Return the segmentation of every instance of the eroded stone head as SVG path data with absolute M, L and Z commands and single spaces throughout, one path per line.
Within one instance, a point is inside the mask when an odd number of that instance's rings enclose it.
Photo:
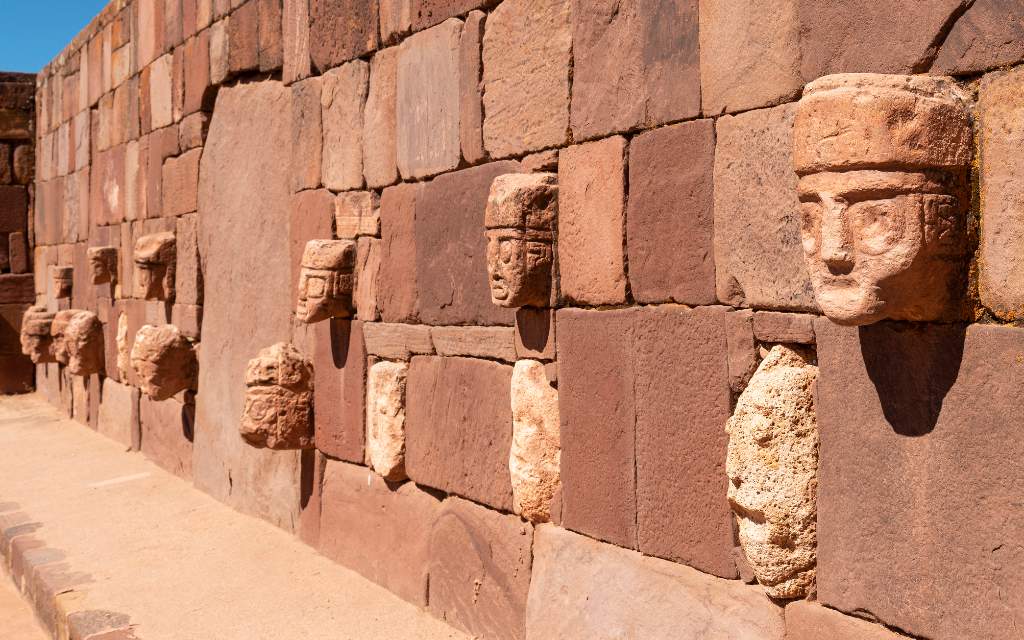
M 550 303 L 552 275 L 554 228 L 557 220 L 558 198 L 557 176 L 552 173 L 527 173 L 499 175 L 492 183 L 485 214 L 486 235 L 488 240 L 487 259 L 489 280 L 492 302 L 501 307 L 546 306 Z
M 799 178 L 803 248 L 817 302 L 823 313 L 838 324 L 863 325 L 886 319 L 925 321 L 955 317 L 965 276 L 967 180 L 971 154 L 971 126 L 966 101 L 950 78 L 869 74 L 837 74 L 810 83 L 798 105 L 794 128 L 794 165 Z
M 256 358 L 249 361 L 245 374 L 246 394 L 240 429 L 241 436 L 250 444 L 257 447 L 275 449 L 305 449 L 314 447 L 313 418 L 313 367 L 294 346 L 288 343 L 278 343 L 261 351 Z
M 350 240 L 312 240 L 307 243 L 302 258 L 296 312 L 298 320 L 308 323 L 314 323 L 334 317 L 350 317 L 352 313 L 352 298 L 354 286 L 354 271 L 356 256 L 356 243 Z
M 142 392 L 155 401 L 165 400 L 184 390 L 195 387 L 197 368 L 195 353 L 192 345 L 175 325 L 164 325 L 160 326 L 146 325 L 138 329 L 130 356 L 131 367 L 137 375 Z
M 69 266 L 53 266 L 51 273 L 52 281 L 53 285 L 54 297 L 58 299 L 71 298 L 73 283 L 73 268 Z
M 118 252 L 116 248 L 111 246 L 102 246 L 100 247 L 92 247 L 87 250 L 87 255 L 89 266 L 91 283 L 96 284 L 111 283 L 117 281 L 117 264 Z
M 104 349 L 102 325 L 95 313 L 83 310 L 69 310 L 58 312 L 52 325 L 54 338 L 55 356 L 58 361 L 66 364 L 68 372 L 74 375 L 87 376 L 104 371 Z
M 27 356 L 36 364 L 56 362 L 53 352 L 53 345 L 52 326 L 56 314 L 41 306 L 33 306 L 26 311 L 23 317 L 20 338 L 22 353 Z
M 133 260 L 135 264 L 134 277 L 137 297 L 149 300 L 160 300 L 173 301 L 175 292 L 176 241 L 174 232 L 161 232 L 140 237 L 135 244 Z

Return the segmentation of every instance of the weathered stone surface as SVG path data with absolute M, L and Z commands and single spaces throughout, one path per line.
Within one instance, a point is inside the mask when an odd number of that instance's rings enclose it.
M 58 312 L 53 329 L 55 353 L 58 361 L 66 364 L 66 370 L 71 374 L 77 376 L 87 376 L 103 372 L 105 359 L 102 325 L 94 312 L 81 310 L 70 310 L 65 312 Z M 64 313 L 68 314 L 61 329 L 57 329 L 57 319 Z M 65 358 L 60 357 L 63 353 Z
M 139 380 L 141 389 L 150 399 L 160 401 L 165 400 L 186 389 L 194 388 L 197 373 L 195 354 L 192 346 L 175 325 L 144 325 L 136 334 L 135 341 L 130 353 L 131 365 Z
M 728 315 L 726 324 L 730 387 L 735 394 L 742 392 L 759 363 L 759 350 L 753 332 L 753 318 L 754 312 L 750 310 L 738 310 Z
M 782 640 L 785 630 L 780 609 L 765 598 L 758 588 L 705 575 L 692 569 L 592 540 L 551 525 L 538 526 L 535 537 L 533 578 L 527 609 L 527 638 L 563 638 L 567 640 L 616 640 L 620 638 L 642 638 L 649 640 Z
M 551 309 L 520 308 L 516 313 L 515 340 L 515 352 L 518 359 L 554 360 L 556 353 L 555 311 Z
M 219 294 L 205 299 L 202 330 L 204 343 L 199 355 L 200 368 L 194 473 L 197 486 L 244 511 L 258 515 L 291 530 L 299 515 L 299 453 L 261 451 L 245 445 L 236 428 L 243 409 L 245 368 L 248 361 L 265 346 L 291 338 L 293 306 L 289 242 L 289 186 L 290 92 L 279 83 L 267 81 L 221 88 L 200 165 L 199 242 L 205 286 Z M 262 301 L 260 314 L 242 313 L 255 300 Z M 246 176 L 245 180 L 225 180 L 230 175 Z
M 312 62 L 315 68 L 322 73 L 344 62 L 359 57 L 376 49 L 379 43 L 378 36 L 378 0 L 310 0 L 309 9 L 309 45 Z
M 135 297 L 148 300 L 162 300 L 173 301 L 175 297 L 176 241 L 175 232 L 164 231 L 140 236 L 135 244 L 132 259 L 134 263 L 134 271 Z
M 150 128 L 155 130 L 169 125 L 173 123 L 172 100 L 172 56 L 168 54 L 156 59 L 149 68 L 149 74 Z
M 162 213 L 166 216 L 177 216 L 196 211 L 198 204 L 198 184 L 201 149 L 194 149 L 176 158 L 168 159 L 163 165 L 162 206 Z
M 321 99 L 323 132 L 322 179 L 326 187 L 337 191 L 360 188 L 363 184 L 362 149 L 362 135 L 363 107 L 367 94 L 369 78 L 369 66 L 365 61 L 357 60 L 342 66 L 323 75 Z
M 466 356 L 493 359 L 509 362 L 515 362 L 516 356 L 514 345 L 514 329 L 510 327 L 457 327 L 431 327 L 431 336 L 436 354 L 443 356 Z
M 366 446 L 366 457 L 369 464 L 380 476 L 389 481 L 399 481 L 405 479 L 405 409 L 406 383 L 409 365 L 406 363 L 383 361 L 370 366 L 367 377 L 366 423 L 367 427 Z
M 481 89 L 482 71 L 482 44 L 484 33 L 485 14 L 480 11 L 471 11 L 466 17 L 461 38 L 459 62 L 460 68 L 460 135 L 462 154 L 468 164 L 475 164 L 483 160 L 486 156 L 483 144 L 483 118 Z M 481 4 L 481 0 L 469 0 L 474 5 Z
M 195 408 L 191 403 L 183 403 L 175 397 L 164 401 L 156 401 L 144 396 L 139 401 L 139 417 L 141 437 L 141 452 L 167 471 L 186 479 L 191 479 L 193 474 L 193 443 L 195 431 Z
M 815 340 L 813 325 L 816 316 L 805 314 L 801 314 L 765 311 L 759 311 L 753 314 L 753 330 L 755 338 L 760 342 L 771 343 L 782 343 L 813 344 Z
M 212 84 L 221 84 L 227 79 L 229 71 L 229 45 L 228 28 L 229 20 L 225 19 L 214 22 L 210 29 L 210 75 Z
M 799 94 L 801 88 L 799 22 L 797 11 L 798 0 L 759 0 L 745 4 L 741 12 L 726 0 L 699 0 L 701 100 L 704 115 L 714 115 L 771 106 L 788 100 Z
M 366 191 L 350 191 L 338 194 L 334 201 L 334 229 L 336 237 L 346 239 L 354 239 L 360 236 L 380 236 L 379 201 L 377 196 L 374 192 Z
M 573 88 L 571 121 L 574 140 L 583 140 L 640 127 L 646 128 L 670 121 L 693 118 L 700 112 L 701 98 L 697 0 L 638 0 L 622 6 L 614 0 L 576 0 L 573 4 Z
M 560 455 L 558 392 L 546 377 L 543 363 L 532 360 L 520 360 L 514 365 L 511 386 L 511 398 L 513 433 L 509 464 L 513 495 L 513 511 L 534 523 L 550 521 L 552 499 L 560 489 L 559 463 Z
M 291 343 L 278 343 L 263 350 L 247 365 L 245 375 L 246 393 L 240 428 L 241 436 L 252 446 L 273 449 L 305 449 L 313 447 L 313 367 Z
M 98 432 L 130 449 L 138 439 L 136 435 L 139 429 L 139 392 L 136 388 L 117 382 L 110 378 L 104 378 L 102 384 L 101 401 L 99 405 L 98 423 L 97 428 Z
M 407 384 L 406 435 L 406 473 L 415 482 L 461 496 L 506 511 L 512 509 L 512 494 L 508 469 L 512 430 L 510 395 L 512 367 L 484 360 L 456 357 L 417 356 L 412 358 Z
M 818 498 L 818 601 L 844 612 L 869 611 L 881 621 L 915 635 L 943 640 L 967 637 L 1011 638 L 1023 586 L 1016 577 L 1024 567 L 1024 556 L 1015 542 L 1024 523 L 1015 487 L 1024 479 L 1024 453 L 1019 440 L 1008 436 L 1007 425 L 1017 424 L 1024 372 L 1019 356 L 1024 348 L 1024 330 L 990 325 L 905 325 L 888 322 L 858 329 L 840 327 L 822 318 L 815 323 L 820 371 L 817 386 L 817 412 L 821 437 Z M 949 567 L 957 567 L 956 579 L 950 579 Z
M 116 282 L 118 271 L 118 251 L 116 247 L 110 246 L 103 246 L 99 247 L 91 247 L 87 249 L 87 257 L 89 265 L 89 273 L 91 284 L 102 284 Z
M 509 0 L 502 3 L 488 16 L 483 44 L 484 146 L 491 157 L 502 158 L 561 144 L 566 141 L 569 124 L 570 81 L 569 76 L 572 42 L 570 19 L 570 0 Z
M 427 605 L 428 575 L 430 557 L 429 532 L 442 508 L 439 500 L 409 481 L 394 489 L 365 467 L 328 460 L 324 476 L 319 548 L 321 553 L 385 587 L 404 599 L 421 607 Z
M 332 194 L 325 189 L 301 191 L 291 197 L 290 226 L 289 233 L 292 301 L 298 300 L 300 276 L 302 270 L 302 258 L 309 241 L 331 237 L 333 198 Z
M 381 268 L 379 274 L 379 302 L 382 320 L 389 323 L 414 322 L 419 318 L 419 296 L 416 272 L 416 200 L 422 190 L 422 184 L 403 184 L 383 189 L 380 208 L 381 230 Z
M 969 6 L 952 27 L 942 44 L 930 69 L 930 73 L 953 74 L 969 74 L 1016 63 L 1024 58 L 1024 6 L 1014 0 L 978 0 Z
M 296 317 L 298 321 L 310 324 L 336 317 L 341 318 L 350 317 L 353 311 L 352 302 L 356 256 L 356 243 L 351 240 L 327 240 L 315 239 L 307 242 L 302 257 L 297 294 Z
M 726 304 L 759 308 L 815 310 L 813 294 L 800 242 L 800 205 L 797 195 L 797 180 L 792 168 L 792 131 L 795 109 L 788 105 L 718 119 L 714 177 L 715 261 L 718 299 Z
M 362 148 L 364 177 L 369 188 L 378 188 L 392 184 L 398 179 L 397 152 L 397 82 L 398 64 L 400 48 L 392 47 L 377 52 L 370 63 L 368 93 L 363 114 Z
M 416 325 L 374 322 L 364 324 L 364 333 L 366 349 L 369 354 L 391 359 L 407 360 L 413 355 L 434 354 L 434 348 L 431 336 L 431 328 L 423 325 Z
M 322 78 L 316 77 L 292 84 L 291 139 L 291 187 L 293 191 L 318 188 L 321 184 L 323 153 L 323 135 L 321 97 L 322 93 Z
M 430 581 L 429 608 L 434 614 L 475 636 L 506 640 L 525 638 L 526 607 L 531 578 L 533 527 L 514 516 L 501 514 L 464 500 L 452 497 L 444 501 L 430 535 Z
M 786 640 L 819 640 L 823 638 L 834 640 L 899 640 L 907 637 L 889 631 L 883 626 L 849 616 L 808 601 L 796 601 L 785 608 Z
M 625 223 L 625 154 L 626 142 L 620 135 L 604 140 L 571 147 L 561 151 L 558 173 L 559 190 L 558 243 L 560 283 L 563 296 L 570 301 L 586 305 L 619 304 L 626 302 L 626 285 L 623 239 Z
M 455 18 L 438 26 L 416 34 L 404 41 L 399 49 L 397 65 L 397 166 L 405 179 L 425 177 L 453 169 L 458 166 L 461 157 L 460 136 L 460 81 L 459 50 L 463 23 Z
M 310 76 L 311 71 L 310 41 L 309 20 L 309 0 L 283 0 L 283 21 L 282 30 L 283 52 L 283 80 L 286 85 Z
M 379 274 L 381 267 L 381 239 L 372 237 L 362 237 L 357 240 L 356 288 L 354 298 L 354 304 L 356 311 L 356 318 L 368 322 L 380 320 L 378 300 L 379 296 Z
M 192 114 L 212 107 L 209 90 L 211 86 L 210 75 L 210 34 L 208 30 L 204 30 L 197 36 L 188 40 L 185 44 L 183 52 L 183 78 L 184 82 L 183 111 L 185 115 Z
M 491 183 L 498 175 L 519 171 L 518 163 L 506 161 L 491 163 L 443 175 L 424 185 L 415 200 L 415 240 L 416 284 L 418 291 L 419 318 L 423 323 L 437 325 L 513 325 L 514 311 L 492 305 L 487 278 L 487 239 L 483 233 L 485 210 Z
M 258 3 L 254 1 L 241 4 L 230 16 L 228 20 L 228 69 L 230 76 L 259 68 L 258 46 L 259 29 L 258 22 Z
M 258 11 L 259 35 L 258 47 L 259 69 L 264 72 L 282 69 L 283 60 L 283 12 L 281 0 L 259 0 Z
M 800 598 L 813 592 L 816 564 L 816 502 L 818 455 L 818 432 L 814 406 L 814 385 L 818 373 L 811 354 L 778 344 L 768 353 L 737 402 L 736 409 L 725 427 L 730 437 L 726 470 L 730 480 L 728 496 L 739 523 L 739 541 L 756 577 L 769 596 L 776 598 Z
M 363 323 L 356 321 L 333 320 L 329 323 L 322 323 L 315 328 L 315 352 L 314 361 L 316 381 L 314 398 L 316 445 L 320 451 L 332 457 L 358 463 L 364 462 L 365 418 L 365 387 L 367 360 L 363 338 Z
M 626 217 L 626 244 L 628 248 L 630 283 L 633 297 L 640 303 L 676 302 L 694 305 L 712 304 L 716 301 L 714 251 L 713 176 L 715 148 L 714 127 L 712 120 L 702 120 L 662 128 L 639 135 L 632 140 L 629 153 L 629 205 Z

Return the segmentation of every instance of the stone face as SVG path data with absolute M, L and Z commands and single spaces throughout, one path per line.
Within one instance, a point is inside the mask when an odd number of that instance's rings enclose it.
M 55 298 L 60 299 L 71 298 L 73 287 L 73 267 L 65 266 L 54 266 L 51 270 L 52 286 Z
M 459 55 L 463 21 L 451 19 L 438 26 L 416 34 L 402 42 L 398 52 L 396 113 L 397 129 L 397 165 L 404 179 L 420 178 L 453 169 L 458 166 L 461 157 L 460 136 L 460 78 Z
M 164 325 L 160 326 L 144 325 L 136 334 L 135 341 L 130 354 L 131 365 L 137 376 L 142 390 L 150 399 L 160 401 L 165 400 L 184 390 L 195 387 L 196 371 L 195 354 L 191 345 L 178 328 L 173 325 Z
M 942 44 L 930 69 L 931 73 L 952 74 L 967 74 L 1012 64 L 1024 59 L 1024 6 L 1013 0 L 980 0 L 973 3 L 952 27 Z
M 618 304 L 626 302 L 626 281 L 623 243 L 625 208 L 625 139 L 616 137 L 572 147 L 561 151 L 558 172 L 559 192 L 558 241 L 560 282 L 562 295 L 570 301 L 586 305 Z
M 817 412 L 820 429 L 818 509 L 818 598 L 821 603 L 844 612 L 869 611 L 881 621 L 913 635 L 943 640 L 966 637 L 1010 638 L 1022 587 L 1015 577 L 1024 566 L 1024 557 L 1015 543 L 1023 524 L 1016 487 L 1024 476 L 1020 441 L 1009 436 L 1005 426 L 1017 423 L 1024 369 L 1018 357 L 1024 347 L 1024 332 L 1017 328 L 987 325 L 908 325 L 885 323 L 857 329 L 840 327 L 822 318 L 815 323 L 820 371 L 817 388 Z M 950 580 L 948 567 L 957 567 L 956 580 Z
M 899 640 L 906 637 L 889 631 L 883 626 L 848 616 L 809 601 L 799 601 L 786 606 L 785 611 L 786 635 L 787 640 L 818 640 L 822 638 L 829 638 L 835 640 Z
M 400 48 L 392 47 L 377 52 L 370 63 L 368 93 L 363 114 L 362 148 L 364 177 L 369 188 L 378 188 L 392 184 L 398 179 L 397 156 L 397 73 Z
M 369 65 L 362 61 L 353 61 L 323 75 L 321 99 L 323 126 L 322 179 L 325 186 L 333 190 L 357 189 L 363 185 L 362 149 L 362 134 L 363 106 L 367 95 L 369 76 Z
M 409 365 L 405 363 L 382 361 L 370 366 L 367 377 L 366 423 L 367 427 L 366 448 L 367 460 L 374 470 L 387 481 L 399 481 L 405 479 L 405 406 L 406 382 Z
M 803 83 L 800 73 L 800 51 L 798 7 L 799 0 L 761 0 L 747 3 L 740 12 L 726 0 L 699 0 L 701 101 L 704 115 L 713 115 L 771 106 L 798 95 Z
M 176 158 L 168 159 L 163 166 L 162 187 L 162 213 L 166 216 L 176 216 L 191 213 L 197 210 L 198 202 L 198 184 L 201 149 L 194 149 Z
M 927 321 L 956 319 L 964 287 L 967 246 L 967 172 L 972 149 L 970 117 L 965 94 L 947 77 L 847 74 L 824 77 L 806 86 L 794 120 L 794 166 L 800 177 L 801 231 L 803 250 L 817 304 L 826 316 L 841 324 L 867 324 L 884 319 Z
M 576 0 L 573 4 L 573 89 L 571 122 L 574 139 L 582 140 L 639 127 L 646 128 L 669 121 L 693 118 L 700 112 L 701 102 L 697 0 L 638 0 L 622 7 L 616 0 Z
M 814 387 L 818 368 L 811 363 L 814 355 L 777 344 L 768 354 L 739 398 L 735 411 L 726 426 L 729 437 L 727 472 L 730 480 L 729 501 L 738 518 L 740 543 L 757 579 L 769 596 L 776 598 L 800 598 L 813 591 L 816 559 L 816 503 L 818 452 L 818 432 L 814 406 Z
M 313 448 L 313 367 L 292 344 L 278 343 L 261 351 L 247 366 L 245 375 L 246 395 L 240 428 L 241 436 L 252 446 L 274 449 L 298 449 Z
M 620 638 L 640 638 L 654 640 L 782 640 L 785 632 L 781 610 L 765 598 L 758 588 L 706 575 L 689 568 L 598 542 L 551 525 L 538 526 L 535 537 L 533 577 L 527 609 L 527 638 L 563 638 L 567 640 L 616 640 Z
M 117 260 L 118 252 L 116 247 L 108 246 L 101 247 L 90 247 L 87 251 L 87 257 L 89 262 L 90 272 L 90 281 L 94 284 L 100 284 L 116 282 L 118 270 L 118 264 Z
M 430 579 L 429 610 L 437 616 L 475 636 L 506 640 L 525 638 L 526 607 L 531 578 L 533 527 L 514 516 L 501 514 L 458 498 L 449 498 L 443 503 L 430 535 Z
M 714 250 L 713 175 L 715 146 L 713 121 L 702 120 L 662 128 L 639 135 L 631 141 L 629 156 L 629 176 L 630 194 L 626 225 L 626 244 L 629 254 L 630 285 L 634 298 L 640 303 L 675 302 L 696 305 L 716 302 Z
M 982 222 L 979 264 L 979 292 L 982 303 L 1003 320 L 1016 320 L 1024 315 L 1024 261 L 1019 257 L 1024 244 L 1024 227 L 1020 223 L 1018 213 L 1024 205 L 1024 194 L 1019 185 L 1019 176 L 1023 167 L 1018 149 L 1024 141 L 1024 133 L 1017 124 L 1024 113 L 1024 72 L 1018 71 L 986 77 L 979 92 L 980 150 L 980 188 L 982 196 Z
M 322 78 L 316 77 L 292 84 L 291 139 L 291 187 L 293 191 L 318 188 L 321 184 L 321 173 L 323 141 L 321 94 Z
M 488 16 L 483 43 L 484 146 L 491 157 L 502 158 L 565 143 L 569 124 L 570 81 L 569 72 L 572 47 L 572 34 L 570 22 L 570 0 L 511 0 L 502 3 Z
M 779 309 L 814 310 L 815 306 L 809 276 L 804 262 L 800 236 L 800 203 L 797 196 L 797 181 L 792 169 L 792 131 L 795 108 L 791 105 L 721 117 L 717 122 L 717 139 L 714 176 L 715 258 L 717 295 L 721 302 L 736 306 Z
M 142 236 L 135 242 L 133 257 L 135 267 L 134 280 L 137 297 L 148 300 L 164 300 L 173 301 L 175 297 L 176 239 L 174 232 L 161 232 Z
M 310 0 L 309 9 L 309 46 L 312 62 L 315 68 L 323 72 L 342 63 L 370 52 L 378 47 L 378 0 Z
M 519 360 L 514 366 L 511 385 L 511 400 L 513 433 L 509 464 L 513 495 L 513 511 L 532 522 L 544 522 L 550 519 L 552 498 L 560 489 L 559 469 L 560 451 L 558 393 L 546 377 L 543 363 L 531 360 Z
M 510 395 L 512 367 L 484 360 L 456 357 L 417 356 L 412 358 L 407 382 L 406 433 L 406 472 L 413 481 L 507 511 L 512 509 L 512 494 L 508 469 L 512 430 Z
M 151 129 L 158 129 L 169 125 L 173 123 L 172 100 L 172 56 L 168 54 L 156 59 L 149 68 L 149 91 L 151 111 Z
M 53 350 L 53 337 L 51 331 L 55 313 L 47 311 L 46 306 L 33 306 L 26 310 L 21 320 L 20 337 L 21 353 L 29 357 L 34 364 L 56 362 Z
M 356 258 L 356 243 L 350 240 L 310 240 L 306 245 L 303 253 L 299 278 L 296 317 L 299 321 L 309 324 L 329 319 L 333 317 L 350 317 L 352 313 L 352 300 L 354 285 L 354 270 Z

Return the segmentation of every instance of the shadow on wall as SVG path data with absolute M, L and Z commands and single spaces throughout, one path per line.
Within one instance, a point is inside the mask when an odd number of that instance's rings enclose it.
M 884 322 L 859 328 L 859 335 L 862 354 L 868 374 L 876 389 L 884 415 L 895 432 L 901 435 L 915 437 L 929 434 L 935 427 L 946 395 L 957 379 L 963 354 L 966 324 L 932 325 L 927 331 L 915 324 Z

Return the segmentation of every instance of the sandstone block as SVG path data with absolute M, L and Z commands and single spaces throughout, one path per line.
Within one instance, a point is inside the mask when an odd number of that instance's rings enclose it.
M 182 152 L 185 152 L 202 146 L 208 131 L 209 119 L 209 114 L 202 112 L 197 112 L 184 117 L 179 126 L 179 146 Z
M 760 342 L 774 343 L 814 344 L 815 340 L 813 325 L 815 319 L 814 315 L 764 311 L 760 311 L 753 314 L 753 329 L 755 338 Z
M 309 22 L 309 0 L 284 0 L 283 7 L 282 41 L 283 55 L 282 70 L 283 80 L 287 85 L 310 76 L 311 70 Z
M 713 175 L 715 148 L 714 126 L 710 119 L 661 128 L 641 134 L 631 141 L 629 157 L 629 208 L 626 217 L 626 243 L 629 253 L 630 285 L 634 298 L 641 303 L 676 302 L 694 305 L 713 304 L 716 300 L 714 250 Z
M 400 360 L 409 360 L 413 355 L 434 354 L 434 348 L 431 336 L 431 328 L 423 325 L 398 324 L 374 322 L 363 324 L 366 349 L 369 354 L 384 358 Z
M 507 362 L 515 362 L 516 358 L 514 346 L 514 329 L 510 327 L 468 327 L 431 327 L 431 337 L 437 354 L 443 356 L 467 356 L 501 360 Z
M 744 389 L 759 363 L 759 349 L 753 333 L 753 318 L 754 312 L 750 310 L 738 310 L 733 313 L 728 314 L 726 323 L 730 382 L 730 387 L 735 394 L 739 394 Z
M 369 464 L 383 479 L 394 482 L 405 479 L 405 404 L 408 363 L 380 361 L 369 368 L 367 378 L 366 423 L 367 427 L 366 444 L 366 456 Z
M 698 115 L 701 107 L 697 0 L 639 0 L 622 7 L 613 0 L 576 0 L 573 4 L 573 89 L 571 124 L 575 140 L 591 139 L 639 127 L 646 128 L 669 121 L 692 118 Z M 672 30 L 665 30 L 665 24 L 673 24 Z
M 160 401 L 169 399 L 181 391 L 195 387 L 196 369 L 195 353 L 191 344 L 174 325 L 145 325 L 138 330 L 130 353 L 131 365 L 139 381 L 142 392 L 150 399 Z
M 0 186 L 0 233 L 6 233 L 22 231 L 26 231 L 27 225 L 28 203 L 28 192 L 26 188 L 21 186 L 5 186 Z
M 406 437 L 406 472 L 413 481 L 507 511 L 512 509 L 512 494 L 508 469 L 512 424 L 510 393 L 512 367 L 484 360 L 456 357 L 417 356 L 412 358 L 407 384 Z
M 512 376 L 511 395 L 513 433 L 509 464 L 513 495 L 513 511 L 534 523 L 550 521 L 552 501 L 556 493 L 560 491 L 560 452 L 558 390 L 548 381 L 542 362 L 531 360 L 521 360 L 515 363 Z
M 322 173 L 323 184 L 333 190 L 357 189 L 363 186 L 362 141 L 363 106 L 367 95 L 369 76 L 369 66 L 366 62 L 358 60 L 344 65 L 323 75 L 321 99 L 323 132 Z
M 656 640 L 782 640 L 785 630 L 780 609 L 763 597 L 759 589 L 734 581 L 708 576 L 692 569 L 592 540 L 551 525 L 538 526 L 535 537 L 533 578 L 527 608 L 527 638 L 563 638 L 567 640 L 610 640 L 626 637 Z
M 199 165 L 202 149 L 194 149 L 176 158 L 168 159 L 163 165 L 162 188 L 162 213 L 166 216 L 176 216 L 196 211 L 198 206 Z
M 472 11 L 466 17 L 461 38 L 459 57 L 459 79 L 460 135 L 462 155 L 468 163 L 475 164 L 483 160 L 486 156 L 483 144 L 482 130 L 483 120 L 481 87 L 482 73 L 482 43 L 484 35 L 485 14 L 480 11 Z M 473 4 L 480 4 L 482 0 L 468 0 Z M 421 16 L 424 7 L 421 6 Z M 468 4 L 464 1 L 460 4 Z
M 354 297 L 354 304 L 356 311 L 356 318 L 369 322 L 380 320 L 378 300 L 379 296 L 379 274 L 381 267 L 381 242 L 380 238 L 362 237 L 357 240 L 356 287 Z
M 333 198 L 331 193 L 325 189 L 301 191 L 291 197 L 290 228 L 290 272 L 293 307 L 299 296 L 299 286 L 302 270 L 302 259 L 309 241 L 331 237 Z
M 195 410 L 192 404 L 181 403 L 176 397 L 159 402 L 144 396 L 139 400 L 139 416 L 141 439 L 141 450 L 144 455 L 166 470 L 185 479 L 191 479 L 193 472 L 193 444 L 195 429 Z
M 623 250 L 623 238 L 625 223 L 625 159 L 626 141 L 620 136 L 572 147 L 561 151 L 558 173 L 559 187 L 558 247 L 561 292 L 569 301 L 585 305 L 620 304 L 626 302 L 626 280 Z
M 282 32 L 283 20 L 281 0 L 259 0 L 258 11 L 258 51 L 259 69 L 264 72 L 281 69 L 283 61 L 283 49 Z
M 363 345 L 362 322 L 335 319 L 315 327 L 314 361 L 316 381 L 314 397 L 316 447 L 326 455 L 356 463 L 364 462 L 365 419 L 365 382 L 367 373 L 367 355 Z
M 216 85 L 223 83 L 229 75 L 229 48 L 230 44 L 228 27 L 230 19 L 225 18 L 213 23 L 210 29 L 210 78 L 212 83 Z
M 533 527 L 516 516 L 504 515 L 458 498 L 449 498 L 443 503 L 430 535 L 430 580 L 429 609 L 437 616 L 475 636 L 506 640 L 525 638 L 526 605 L 530 583 L 532 559 Z
M 411 31 L 413 7 L 413 0 L 379 0 L 380 10 L 380 32 L 382 41 L 387 44 L 393 44 Z
M 135 14 L 137 19 L 134 39 L 137 52 L 137 65 L 139 69 L 143 68 L 163 52 L 163 11 L 162 0 L 141 0 L 136 6 Z M 99 64 L 98 60 L 93 64 Z
M 259 68 L 259 46 L 258 1 L 252 1 L 241 5 L 238 9 L 231 14 L 228 23 L 228 73 L 232 75 Z
M 510 0 L 502 3 L 488 16 L 483 44 L 484 146 L 491 157 L 501 158 L 563 144 L 566 140 L 569 123 L 569 70 L 572 46 L 572 32 L 570 22 L 570 0 Z
M 956 75 L 974 73 L 1016 63 L 1024 58 L 1024 6 L 1012 0 L 980 0 L 970 5 L 949 31 L 938 52 L 930 69 L 932 73 Z
M 555 311 L 550 309 L 536 309 L 527 307 L 518 309 L 516 313 L 515 340 L 515 351 L 518 359 L 533 359 L 545 361 L 554 360 L 556 353 Z
M 822 638 L 828 638 L 836 640 L 899 640 L 907 637 L 889 631 L 881 625 L 872 623 L 849 616 L 808 601 L 799 601 L 786 606 L 785 611 L 786 635 L 787 640 L 818 640 Z
M 98 432 L 130 449 L 134 442 L 138 441 L 137 435 L 139 428 L 139 393 L 137 389 L 128 385 L 119 383 L 110 378 L 105 378 L 102 383 L 102 389 L 97 428 Z
M 381 231 L 381 268 L 379 274 L 379 302 L 382 320 L 389 323 L 412 322 L 419 321 L 419 297 L 416 272 L 416 199 L 422 191 L 422 184 L 403 184 L 383 189 L 380 209 Z
M 208 92 L 211 86 L 210 73 L 210 33 L 208 29 L 203 31 L 185 43 L 183 52 L 184 80 L 183 114 L 187 115 L 203 110 L 209 110 L 212 106 L 208 97 Z
M 203 301 L 203 276 L 198 245 L 198 216 L 190 214 L 177 218 L 175 235 L 177 244 L 176 253 L 175 282 L 175 303 L 191 305 L 200 305 Z
M 460 75 L 459 54 L 463 22 L 452 19 L 438 26 L 416 34 L 405 40 L 399 48 L 397 67 L 396 128 L 397 134 L 397 164 L 402 176 L 407 179 L 425 177 L 453 169 L 458 166 L 461 157 L 460 136 Z
M 715 260 L 718 300 L 734 306 L 777 309 L 815 310 L 814 299 L 800 241 L 800 209 L 792 157 L 792 130 L 795 111 L 792 104 L 718 119 L 714 176 Z
M 379 201 L 377 196 L 374 192 L 360 191 L 351 191 L 338 194 L 334 202 L 334 228 L 336 237 L 344 239 L 354 239 L 360 236 L 380 236 Z
M 748 2 L 741 12 L 724 0 L 699 0 L 701 97 L 703 114 L 710 115 L 740 111 L 775 105 L 789 100 L 798 95 L 801 88 L 798 0 L 764 1 Z
M 315 68 L 322 73 L 344 62 L 364 55 L 375 50 L 379 44 L 378 35 L 378 0 L 310 0 L 309 11 L 309 45 L 312 62 Z
M 163 0 L 164 10 L 163 22 L 164 36 L 164 46 L 166 50 L 170 50 L 180 44 L 182 40 L 182 0 Z
M 377 52 L 370 63 L 368 93 L 363 114 L 362 149 L 364 178 L 369 188 L 380 188 L 394 183 L 398 178 L 397 155 L 397 73 L 400 48 L 392 47 Z
M 172 98 L 172 71 L 173 57 L 170 53 L 156 59 L 150 67 L 149 80 L 150 114 L 150 129 L 158 129 L 170 125 L 173 121 Z
M 162 167 L 165 160 L 179 154 L 179 139 L 177 126 L 171 126 L 153 132 L 147 136 L 148 146 L 145 171 L 143 183 L 145 191 L 145 208 L 140 207 L 140 213 L 143 209 L 148 217 L 158 217 L 162 215 Z M 119 175 L 117 164 L 113 164 L 114 175 Z M 115 192 L 109 187 L 105 190 L 108 195 Z M 116 154 L 113 159 L 113 163 L 119 163 L 118 157 Z M 93 169 L 94 176 L 97 169 Z

